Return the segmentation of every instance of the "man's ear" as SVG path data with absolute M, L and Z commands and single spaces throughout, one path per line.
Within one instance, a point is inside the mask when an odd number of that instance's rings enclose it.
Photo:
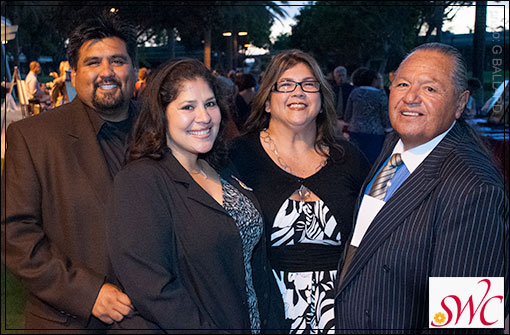
M 464 110 L 469 98 L 470 94 L 471 93 L 467 90 L 466 90 L 462 93 L 461 93 L 457 101 L 457 103 L 455 115 L 456 119 L 460 118 L 461 115 Z

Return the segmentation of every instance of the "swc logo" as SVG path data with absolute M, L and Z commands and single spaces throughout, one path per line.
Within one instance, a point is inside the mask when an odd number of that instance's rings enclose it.
M 500 277 L 430 277 L 429 282 L 429 321 L 430 328 L 504 328 L 504 278 Z

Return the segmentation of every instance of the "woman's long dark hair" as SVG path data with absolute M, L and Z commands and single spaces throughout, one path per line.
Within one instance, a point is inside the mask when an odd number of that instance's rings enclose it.
M 146 156 L 153 159 L 160 159 L 164 151 L 168 149 L 167 143 L 168 123 L 166 112 L 167 106 L 178 97 L 183 82 L 200 78 L 206 81 L 213 91 L 221 112 L 221 122 L 217 137 L 212 149 L 207 153 L 198 155 L 216 169 L 223 167 L 227 154 L 227 148 L 224 133 L 224 126 L 230 107 L 226 101 L 227 96 L 215 78 L 201 61 L 194 59 L 177 59 L 168 61 L 159 67 L 148 79 L 142 100 L 141 110 L 131 134 L 131 140 L 126 155 L 126 163 Z

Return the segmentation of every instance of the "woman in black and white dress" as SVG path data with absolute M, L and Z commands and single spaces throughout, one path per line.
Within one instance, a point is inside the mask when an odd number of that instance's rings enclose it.
M 246 186 L 253 189 L 261 205 L 266 225 L 266 235 L 273 274 L 278 283 L 291 333 L 334 333 L 334 287 L 339 259 L 345 242 L 351 232 L 354 203 L 368 170 L 368 164 L 364 156 L 355 147 L 344 140 L 334 138 L 334 125 L 336 121 L 333 93 L 317 63 L 310 55 L 298 50 L 290 50 L 275 56 L 268 66 L 252 106 L 252 113 L 247 122 L 248 133 L 237 139 L 231 151 L 231 158 Z

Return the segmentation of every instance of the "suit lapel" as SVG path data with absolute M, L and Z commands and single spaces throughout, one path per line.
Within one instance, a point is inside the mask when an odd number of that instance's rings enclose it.
M 168 149 L 165 154 L 164 163 L 163 165 L 171 179 L 179 183 L 184 184 L 187 189 L 187 193 L 186 196 L 190 199 L 212 209 L 220 212 L 228 216 L 228 214 L 221 205 L 214 200 L 207 192 L 198 185 L 172 154 L 170 150 Z M 253 193 L 247 189 L 247 186 L 243 184 L 237 178 L 233 178 L 232 170 L 226 169 L 220 172 L 220 176 L 252 201 L 257 209 L 261 213 L 260 207 Z
M 72 148 L 80 169 L 87 177 L 93 190 L 101 206 L 106 206 L 109 198 L 110 192 L 113 186 L 113 181 L 111 177 L 102 152 L 97 140 L 97 136 L 85 109 L 83 105 L 79 99 L 75 99 L 71 102 L 75 106 L 70 106 L 68 134 L 73 140 Z
M 374 219 L 371 224 L 357 249 L 351 264 L 346 274 L 341 287 L 337 292 L 337 296 L 341 291 L 356 275 L 370 259 L 377 250 L 393 232 L 398 226 L 402 224 L 414 209 L 422 204 L 423 200 L 434 190 L 441 180 L 440 172 L 445 159 L 454 148 L 461 142 L 462 130 L 457 123 L 448 134 L 436 147 L 422 163 L 405 181 L 398 189 L 383 207 Z M 396 142 L 392 140 L 393 145 L 388 146 L 377 162 L 378 167 L 391 153 Z M 363 190 L 374 175 L 377 170 L 375 165 L 370 174 L 370 176 L 364 184 Z M 363 193 L 358 200 L 358 209 Z
M 221 205 L 214 200 L 201 186 L 196 183 L 186 170 L 171 153 L 170 149 L 166 149 L 164 156 L 164 161 L 162 165 L 170 178 L 179 183 L 184 185 L 186 189 L 186 196 L 190 199 L 214 210 L 228 215 Z

